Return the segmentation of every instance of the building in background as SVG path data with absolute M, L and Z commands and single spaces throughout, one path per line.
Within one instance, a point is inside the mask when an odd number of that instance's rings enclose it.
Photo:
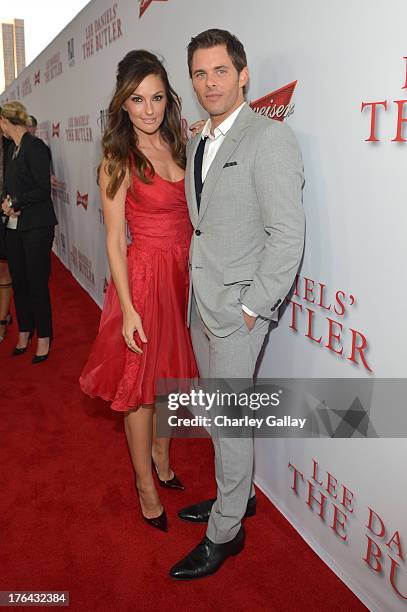
M 20 19 L 15 19 L 11 20 L 0 20 L 0 93 L 12 83 L 12 82 L 22 71 L 25 67 L 25 49 L 24 26 L 24 20 Z

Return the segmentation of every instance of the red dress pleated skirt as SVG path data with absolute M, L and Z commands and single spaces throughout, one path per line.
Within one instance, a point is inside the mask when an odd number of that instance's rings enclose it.
M 113 410 L 125 411 L 155 402 L 156 382 L 161 379 L 192 379 L 199 375 L 186 322 L 189 282 L 188 258 L 192 229 L 188 214 L 183 181 L 172 183 L 155 174 L 151 184 L 144 184 L 133 176 L 133 189 L 129 189 L 126 198 L 126 218 L 132 241 L 128 248 L 128 272 L 129 286 L 135 310 L 140 314 L 147 341 L 144 345 L 135 333 L 136 343 L 144 349 L 142 356 L 128 349 L 122 335 L 122 314 L 115 286 L 112 281 L 108 284 L 100 324 L 99 331 L 80 379 L 81 388 L 88 395 L 111 401 Z

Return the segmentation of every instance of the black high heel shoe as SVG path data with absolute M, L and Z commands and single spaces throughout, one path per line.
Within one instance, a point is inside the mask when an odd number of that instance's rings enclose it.
M 141 512 L 142 516 L 145 522 L 151 526 L 156 528 L 164 532 L 168 532 L 168 524 L 167 517 L 164 507 L 162 513 L 158 517 L 148 518 L 143 514 L 142 509 Z M 136 475 L 134 480 L 137 492 L 138 492 L 137 484 L 137 480 Z
M 30 332 L 28 338 L 26 346 L 21 348 L 16 347 L 13 351 L 12 354 L 12 356 L 17 356 L 25 353 L 26 352 L 28 347 L 32 341 L 33 333 L 34 332 Z
M 153 461 L 153 466 L 154 466 L 159 484 L 161 487 L 176 490 L 180 490 L 184 491 L 185 487 L 175 474 L 174 472 L 174 477 L 169 480 L 162 480 L 159 478 L 157 466 L 156 466 Z
M 150 525 L 164 532 L 168 532 L 168 526 L 166 513 L 164 507 L 163 510 L 161 514 L 157 517 L 153 518 L 148 518 L 146 517 L 142 514 L 144 521 L 148 523 Z
M 49 355 L 50 350 L 52 341 L 52 337 L 50 337 L 49 343 L 49 347 L 48 352 L 44 355 L 39 355 L 41 356 L 35 355 L 32 360 L 32 364 L 42 363 L 43 362 L 47 360 Z

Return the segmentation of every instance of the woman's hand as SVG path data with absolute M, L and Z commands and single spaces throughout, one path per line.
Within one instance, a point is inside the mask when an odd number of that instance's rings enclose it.
M 134 352 L 141 354 L 144 352 L 136 343 L 134 339 L 134 334 L 137 330 L 140 340 L 144 343 L 147 343 L 147 339 L 144 332 L 142 324 L 141 319 L 138 313 L 134 309 L 131 311 L 123 314 L 123 323 L 122 332 L 124 340 L 128 348 Z
M 206 120 L 198 120 L 189 126 L 189 128 L 192 133 L 193 138 L 197 134 L 201 133 L 206 123 Z

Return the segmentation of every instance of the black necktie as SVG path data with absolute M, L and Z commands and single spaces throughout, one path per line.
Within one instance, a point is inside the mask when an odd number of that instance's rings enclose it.
M 195 186 L 197 206 L 199 212 L 201 197 L 202 190 L 203 186 L 202 177 L 202 165 L 205 146 L 206 141 L 207 137 L 201 139 L 196 151 L 194 161 L 194 172 Z

